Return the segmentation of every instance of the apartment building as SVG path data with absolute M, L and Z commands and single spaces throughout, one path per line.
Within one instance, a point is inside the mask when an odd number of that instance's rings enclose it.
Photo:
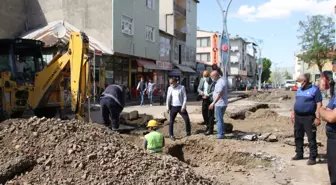
M 197 6 L 198 0 L 165 0 L 160 2 L 160 26 L 161 36 L 166 38 L 161 40 L 166 40 L 169 35 L 174 36 L 169 38 L 171 43 L 171 62 L 176 66 L 175 69 L 169 72 L 167 76 L 173 76 L 179 78 L 182 83 L 188 87 L 186 88 L 193 89 L 192 84 L 195 80 L 196 56 L 196 42 L 197 20 Z M 159 46 L 161 47 L 165 47 L 166 43 Z M 167 50 L 166 48 L 161 50 Z M 185 84 L 191 84 L 188 86 Z
M 310 66 L 299 58 L 298 56 L 300 53 L 301 52 L 297 52 L 294 56 L 295 65 L 294 66 L 294 72 L 293 79 L 296 79 L 300 74 L 309 73 L 311 74 L 311 81 L 313 82 L 318 81 L 321 76 L 321 75 L 319 70 L 317 66 L 318 65 Z M 332 65 L 331 61 L 329 62 L 328 62 L 323 66 L 322 71 L 327 71 L 330 75 L 332 72 Z
M 248 81 L 252 83 L 256 81 L 256 71 L 257 63 L 256 54 L 256 50 L 253 46 L 253 43 L 247 42 L 242 38 L 238 36 L 230 37 L 230 44 L 231 48 L 230 59 L 230 63 L 228 64 L 229 84 L 233 86 L 240 81 Z M 197 30 L 197 59 L 198 63 L 209 65 L 216 64 L 220 64 L 218 47 L 219 45 L 219 37 L 218 32 L 214 32 L 201 30 Z

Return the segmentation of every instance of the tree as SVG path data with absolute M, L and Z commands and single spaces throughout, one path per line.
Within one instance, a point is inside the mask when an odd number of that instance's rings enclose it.
M 272 64 L 271 60 L 270 60 L 266 58 L 262 58 L 262 63 L 263 67 L 262 71 L 261 82 L 267 82 L 269 80 L 271 73 L 271 68 Z
M 309 67 L 316 65 L 321 73 L 323 66 L 327 63 L 330 58 L 329 52 L 332 51 L 334 44 L 334 34 L 335 32 L 333 19 L 332 17 L 328 17 L 321 15 L 317 15 L 313 16 L 308 16 L 306 21 L 299 21 L 299 28 L 298 30 L 299 34 L 298 38 L 299 40 L 299 44 L 301 47 L 302 53 L 298 55 L 300 59 L 309 65 Z
M 286 70 L 283 74 L 283 78 L 286 80 L 292 79 L 292 77 L 288 71 Z

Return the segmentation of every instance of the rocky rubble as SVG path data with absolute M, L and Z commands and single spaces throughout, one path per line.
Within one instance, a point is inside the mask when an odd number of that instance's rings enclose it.
M 197 184 L 221 184 L 194 174 L 196 173 L 186 164 L 173 157 L 164 155 L 153 155 L 147 154 L 144 150 L 137 147 L 127 141 L 127 137 L 108 130 L 104 127 L 99 125 L 86 123 L 76 120 L 65 121 L 53 119 L 39 119 L 35 117 L 28 120 L 18 119 L 7 120 L 0 125 L 0 175 L 2 183 L 11 184 L 100 184 L 133 184 L 188 184 L 192 185 Z M 25 164 L 19 164 L 21 160 Z

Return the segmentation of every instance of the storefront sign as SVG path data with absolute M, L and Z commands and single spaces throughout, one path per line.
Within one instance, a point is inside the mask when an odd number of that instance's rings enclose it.
M 168 62 L 156 61 L 156 65 L 160 67 L 171 69 L 173 68 L 173 65 L 172 64 Z
M 113 78 L 113 71 L 109 71 L 107 70 L 105 71 L 106 75 L 106 78 Z
M 218 35 L 216 34 L 215 33 L 212 37 L 212 64 L 218 64 Z

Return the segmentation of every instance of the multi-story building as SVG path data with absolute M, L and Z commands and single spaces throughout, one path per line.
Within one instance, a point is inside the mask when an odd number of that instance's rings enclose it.
M 195 79 L 196 57 L 196 42 L 197 20 L 197 6 L 198 0 L 165 0 L 160 2 L 160 30 L 162 31 L 161 36 L 165 38 L 166 42 L 168 42 L 167 37 L 169 37 L 168 34 L 175 37 L 170 37 L 171 55 L 171 62 L 175 65 L 177 70 L 173 70 L 168 73 L 168 76 L 172 76 L 177 77 L 182 79 L 179 80 L 191 90 Z M 167 50 L 165 43 L 159 46 L 164 48 L 161 50 Z M 187 86 L 188 83 L 191 86 Z
M 298 56 L 300 54 L 299 52 L 295 54 L 294 59 L 295 60 L 294 73 L 293 78 L 296 79 L 300 74 L 309 73 L 311 74 L 311 79 L 309 79 L 313 82 L 318 81 L 321 76 L 321 74 L 317 66 L 318 65 L 309 66 L 308 63 L 305 62 L 301 60 L 300 59 Z M 330 75 L 332 71 L 332 66 L 331 61 L 326 63 L 325 64 L 322 69 L 322 73 L 324 71 L 327 71 Z
M 238 36 L 234 37 L 230 37 L 230 45 L 231 49 L 230 58 L 230 63 L 228 64 L 229 84 L 234 86 L 237 81 L 248 81 L 252 83 L 256 81 L 256 69 L 257 65 L 256 52 L 255 48 L 253 47 L 253 43 L 246 42 L 245 40 Z M 218 32 L 214 32 L 201 30 L 197 30 L 197 53 L 196 58 L 199 63 L 211 65 L 214 64 L 219 64 L 219 52 L 218 48 L 219 44 L 219 37 Z

